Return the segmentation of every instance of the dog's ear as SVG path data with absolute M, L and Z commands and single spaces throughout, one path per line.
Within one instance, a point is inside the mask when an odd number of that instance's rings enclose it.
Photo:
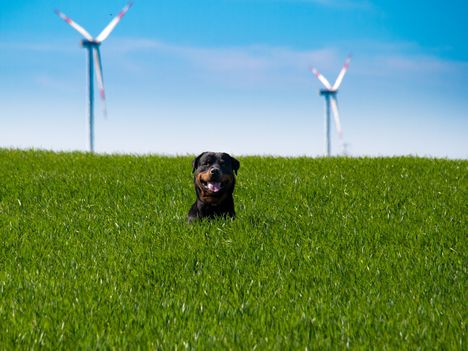
M 236 159 L 230 155 L 231 159 L 232 168 L 235 174 L 237 175 L 237 171 L 239 170 L 240 166 L 240 162 Z
M 192 161 L 192 173 L 196 171 L 195 170 L 199 167 L 199 163 L 200 159 L 206 152 L 203 152 Z

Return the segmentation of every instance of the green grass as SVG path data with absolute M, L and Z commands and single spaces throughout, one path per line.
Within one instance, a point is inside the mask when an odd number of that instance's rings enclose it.
M 93 156 L 87 154 L 0 150 L 0 349 L 251 349 L 272 350 L 303 349 L 466 349 L 467 227 L 467 178 L 468 162 L 412 158 L 332 159 L 242 157 L 235 195 L 237 219 L 186 224 L 186 214 L 194 199 L 190 157 Z

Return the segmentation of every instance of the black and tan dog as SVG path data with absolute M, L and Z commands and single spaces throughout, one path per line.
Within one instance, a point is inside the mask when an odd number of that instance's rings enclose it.
M 234 218 L 235 214 L 233 197 L 233 193 L 235 185 L 235 177 L 240 166 L 240 162 L 226 153 L 204 152 L 193 160 L 194 183 L 197 200 L 192 206 L 188 214 L 188 221 L 191 222 L 200 218 L 212 218 L 217 216 Z

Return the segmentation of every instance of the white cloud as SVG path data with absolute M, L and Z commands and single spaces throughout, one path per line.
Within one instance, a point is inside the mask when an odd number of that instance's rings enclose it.
M 254 45 L 234 47 L 199 47 L 168 43 L 160 41 L 142 38 L 114 41 L 113 45 L 109 50 L 116 52 L 125 52 L 152 51 L 183 60 L 188 64 L 209 73 L 220 73 L 236 75 L 239 80 L 254 75 L 264 81 L 271 82 L 271 78 L 282 75 L 287 79 L 287 75 L 303 75 L 308 79 L 305 73 L 310 66 L 315 66 L 328 75 L 333 75 L 337 74 L 348 52 L 338 46 L 313 49 L 297 49 L 285 47 L 261 45 Z M 389 78 L 400 75 L 413 76 L 431 75 L 433 80 L 435 75 L 460 74 L 467 71 L 468 62 L 461 62 L 446 60 L 424 52 L 414 44 L 402 42 L 389 43 L 379 42 L 375 43 L 367 42 L 346 45 L 354 47 L 352 68 L 355 72 L 365 77 Z
M 397 79 L 416 79 L 429 80 L 433 83 L 467 76 L 468 62 L 447 60 L 426 52 L 415 44 L 406 42 L 381 42 L 363 41 L 351 43 L 338 43 L 334 46 L 311 49 L 298 49 L 287 47 L 260 45 L 253 45 L 233 47 L 200 47 L 166 42 L 145 38 L 127 38 L 125 39 L 115 39 L 103 48 L 104 60 L 107 69 L 111 56 L 119 57 L 124 68 L 136 74 L 152 74 L 160 65 L 159 58 L 166 58 L 166 68 L 173 64 L 180 70 L 188 71 L 192 70 L 204 75 L 206 80 L 222 81 L 243 86 L 270 86 L 290 84 L 309 84 L 311 76 L 306 71 L 311 66 L 315 66 L 331 80 L 335 78 L 348 52 L 341 48 L 345 47 L 354 47 L 351 68 L 354 76 L 364 79 L 385 79 L 390 81 Z M 4 47 L 14 50 L 56 54 L 68 54 L 76 49 L 62 43 L 23 43 L 0 43 Z M 44 86 L 56 86 L 61 83 L 52 81 L 51 77 L 38 74 L 35 79 L 38 84 Z M 138 59 L 146 53 L 159 56 L 149 59 Z
M 235 71 L 239 70 L 252 71 L 263 71 L 273 69 L 277 67 L 294 67 L 303 69 L 312 64 L 322 63 L 327 66 L 330 61 L 334 61 L 338 56 L 337 50 L 328 48 L 309 50 L 297 50 L 284 47 L 261 45 L 253 45 L 238 47 L 197 47 L 165 43 L 160 41 L 147 39 L 127 39 L 116 42 L 111 51 L 130 52 L 142 50 L 154 50 L 163 53 L 173 55 L 210 70 L 220 70 Z
M 46 53 L 50 52 L 57 53 L 68 53 L 76 51 L 77 46 L 74 47 L 69 45 L 68 43 L 60 42 L 32 42 L 10 41 L 2 41 L 0 44 L 5 50 L 22 51 L 29 52 Z

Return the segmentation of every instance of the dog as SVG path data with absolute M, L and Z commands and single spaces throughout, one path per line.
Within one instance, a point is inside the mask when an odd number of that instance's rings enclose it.
M 219 217 L 228 218 L 226 217 L 235 218 L 235 213 L 233 197 L 233 193 L 235 185 L 235 177 L 240 167 L 240 162 L 226 153 L 204 152 L 193 160 L 192 165 L 194 176 L 194 184 L 196 195 L 196 201 L 191 207 L 188 214 L 188 223 L 192 222 L 198 219 Z

